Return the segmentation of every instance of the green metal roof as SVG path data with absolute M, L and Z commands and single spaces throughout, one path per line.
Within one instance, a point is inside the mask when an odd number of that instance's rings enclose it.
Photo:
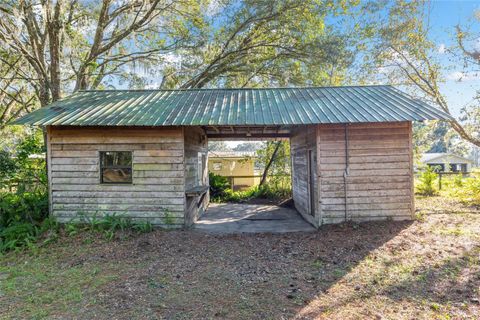
M 200 125 L 285 125 L 331 123 L 382 122 L 413 121 L 440 119 L 449 120 L 450 116 L 436 108 L 413 98 L 391 86 L 347 86 L 341 87 L 277 88 L 255 89 L 200 89 L 178 90 L 129 90 L 81 91 L 48 106 L 37 110 L 17 120 L 14 124 L 90 126 L 177 126 Z

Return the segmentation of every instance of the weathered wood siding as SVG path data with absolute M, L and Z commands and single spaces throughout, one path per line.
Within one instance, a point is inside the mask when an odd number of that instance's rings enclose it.
M 411 219 L 413 214 L 413 196 L 411 126 L 410 122 L 398 123 L 376 123 L 341 125 L 319 125 L 317 131 L 317 148 L 319 163 L 321 215 L 321 224 L 346 221 L 363 221 L 389 219 L 400 220 Z
M 113 214 L 129 216 L 137 220 L 147 220 L 154 224 L 176 226 L 184 226 L 185 191 L 183 154 L 184 150 L 184 140 L 182 128 L 155 128 L 121 127 L 109 128 L 75 127 L 48 127 L 48 133 L 51 210 L 54 217 L 64 222 L 79 218 L 82 214 L 90 216 L 94 215 Z M 126 185 L 101 184 L 99 151 L 133 151 L 133 183 Z
M 205 132 L 199 127 L 184 127 L 185 167 L 185 190 L 201 185 L 208 185 L 208 161 L 207 156 L 208 144 Z M 209 192 L 205 193 L 207 194 L 196 197 L 186 197 L 185 222 L 186 226 L 191 226 L 204 212 L 209 202 Z M 203 171 L 199 173 L 199 156 L 203 155 Z M 199 178 L 202 180 L 200 184 Z
M 297 210 L 304 218 L 306 220 L 315 226 L 319 226 L 318 219 L 319 215 L 318 196 L 318 182 L 316 170 L 313 171 L 313 179 L 314 185 L 313 189 L 309 191 L 308 174 L 308 150 L 312 151 L 315 160 L 317 159 L 316 154 L 316 126 L 307 126 L 294 129 L 291 136 L 290 141 L 292 164 L 292 191 L 294 203 Z M 311 213 L 311 207 L 309 195 L 310 191 L 313 194 L 315 206 L 313 216 Z M 316 169 L 317 167 L 317 163 L 313 162 L 312 166 Z

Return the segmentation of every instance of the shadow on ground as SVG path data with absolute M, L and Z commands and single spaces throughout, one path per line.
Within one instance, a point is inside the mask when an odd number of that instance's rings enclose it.
M 156 231 L 109 242 L 98 238 L 95 234 L 63 238 L 36 255 L 24 254 L 10 254 L 0 264 L 0 305 L 6 318 L 31 318 L 35 317 L 92 319 L 302 319 L 421 319 L 444 318 L 478 318 L 479 259 L 480 251 L 480 215 L 442 215 L 436 214 L 414 222 L 389 222 L 327 226 L 311 233 L 215 235 L 192 231 Z

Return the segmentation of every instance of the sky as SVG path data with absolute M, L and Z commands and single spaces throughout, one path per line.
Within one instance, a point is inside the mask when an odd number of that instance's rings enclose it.
M 454 63 L 449 59 L 450 55 L 445 52 L 447 48 L 455 45 L 455 26 L 460 25 L 467 28 L 472 22 L 474 14 L 477 10 L 480 15 L 480 0 L 431 0 L 429 9 L 430 15 L 426 17 L 426 22 L 429 27 L 429 38 L 433 40 L 437 45 L 437 50 L 438 58 L 443 67 L 447 66 L 447 70 L 445 70 L 443 76 L 446 82 L 441 85 L 441 92 L 444 93 L 451 109 L 452 114 L 456 117 L 460 116 L 460 111 L 462 107 L 472 102 L 477 90 L 480 90 L 480 73 L 474 74 L 462 74 L 463 68 L 458 62 Z M 156 88 L 161 79 L 155 77 L 146 88 Z M 480 35 L 480 27 L 477 20 L 476 26 L 476 30 Z M 477 45 L 480 51 L 480 38 Z
M 454 115 L 458 116 L 462 107 L 471 102 L 477 90 L 480 90 L 480 74 L 474 74 L 462 75 L 462 66 L 458 63 L 452 63 L 445 52 L 445 48 L 454 45 L 454 40 L 455 26 L 459 24 L 463 26 L 469 26 L 476 11 L 480 10 L 480 0 L 474 1 L 461 0 L 451 1 L 442 1 L 438 0 L 431 3 L 431 13 L 429 17 L 430 36 L 438 45 L 438 57 L 441 63 L 450 67 L 443 76 L 448 80 L 440 87 L 445 95 Z M 475 45 L 480 46 L 480 41 Z M 463 80 L 458 81 L 459 77 Z

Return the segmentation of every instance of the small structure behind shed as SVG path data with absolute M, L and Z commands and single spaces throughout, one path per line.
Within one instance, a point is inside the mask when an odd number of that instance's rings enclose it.
M 211 173 L 228 178 L 231 186 L 233 190 L 242 190 L 259 184 L 261 172 L 256 163 L 256 153 L 251 151 L 209 151 L 208 156 L 208 168 Z
M 424 164 L 434 168 L 437 172 L 467 173 L 471 171 L 473 160 L 453 153 L 426 153 L 422 155 L 421 162 Z

